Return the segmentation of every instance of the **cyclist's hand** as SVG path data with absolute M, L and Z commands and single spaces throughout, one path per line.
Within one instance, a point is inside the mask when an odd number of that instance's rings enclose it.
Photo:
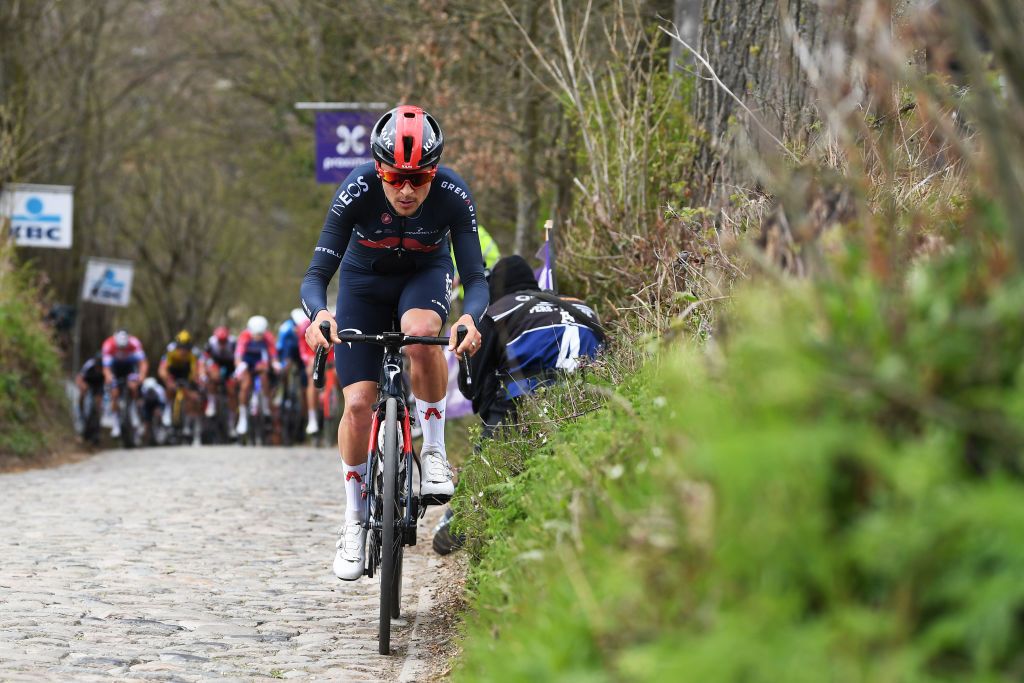
M 321 310 L 316 316 L 305 332 L 305 339 L 310 348 L 314 350 L 320 346 L 328 346 L 327 340 L 323 336 L 319 328 L 321 322 L 325 320 L 329 321 L 330 325 L 330 332 L 332 339 L 332 343 L 341 343 L 341 340 L 337 338 L 337 322 L 328 310 Z
M 451 328 L 450 336 L 449 351 L 454 351 L 460 359 L 462 356 L 463 352 L 467 352 L 472 356 L 479 350 L 481 342 L 481 335 L 477 329 L 472 317 L 468 314 L 463 314 Z M 464 325 L 467 329 L 467 334 L 461 345 L 456 349 L 457 329 L 459 325 Z

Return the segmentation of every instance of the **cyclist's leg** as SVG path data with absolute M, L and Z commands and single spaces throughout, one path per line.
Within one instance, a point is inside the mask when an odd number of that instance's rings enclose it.
M 424 453 L 431 445 L 445 454 L 444 435 L 444 423 L 448 375 L 447 365 L 441 346 L 412 345 L 405 349 L 410 361 L 410 375 L 413 393 L 416 397 L 418 421 L 423 431 Z M 400 303 L 402 330 L 407 334 L 421 336 L 433 336 L 439 334 L 449 312 L 449 296 L 452 279 L 452 266 L 450 261 L 446 260 L 422 270 L 413 275 L 403 291 Z
M 368 344 L 339 344 L 334 347 L 336 372 L 345 399 L 345 408 L 339 427 L 339 449 L 344 463 L 349 467 L 365 465 L 371 420 L 371 408 L 377 394 L 376 381 L 379 375 L 384 352 L 381 347 Z M 339 330 L 352 329 L 368 334 L 379 333 L 390 328 L 393 310 L 397 304 L 403 282 L 393 277 L 368 274 L 343 268 L 341 273 L 346 285 L 339 290 L 337 310 L 337 325 Z
M 444 435 L 448 370 L 442 349 L 438 346 L 413 345 L 406 348 L 410 363 L 411 384 L 415 395 L 418 423 L 422 429 L 421 474 L 420 493 L 436 502 L 442 501 L 454 494 L 452 472 L 447 460 Z M 448 315 L 452 277 L 452 263 L 446 259 L 417 272 L 411 277 L 402 294 L 400 308 L 403 332 L 410 335 L 429 336 L 438 335 Z
M 361 493 L 361 485 L 367 474 L 367 454 L 372 418 L 371 410 L 377 394 L 376 380 L 379 376 L 384 350 L 380 347 L 368 344 L 339 344 L 334 347 L 336 373 L 344 395 L 345 406 L 338 432 L 339 450 L 343 460 L 347 504 L 345 523 L 341 531 L 333 566 L 335 576 L 345 580 L 354 580 L 362 576 L 365 553 L 365 531 L 359 523 L 364 505 Z M 350 329 L 369 334 L 382 332 L 390 328 L 392 318 L 405 279 L 368 273 L 343 266 L 337 308 L 338 330 Z
M 248 363 L 244 361 L 236 367 L 235 378 L 238 386 L 237 391 L 237 421 L 236 430 L 239 435 L 245 434 L 248 430 L 248 403 L 253 381 Z
M 306 430 L 307 434 L 314 434 L 319 431 L 320 426 L 317 422 L 316 408 L 318 397 L 318 391 L 312 381 L 312 363 L 307 363 L 304 369 L 304 374 L 306 378 L 305 391 L 305 397 L 308 408 L 307 413 L 307 425 Z

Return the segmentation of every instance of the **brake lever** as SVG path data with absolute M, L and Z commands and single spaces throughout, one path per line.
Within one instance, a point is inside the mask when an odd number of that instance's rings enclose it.
M 465 384 L 467 389 L 472 388 L 473 384 L 471 375 L 470 360 L 470 356 L 468 352 L 463 352 L 460 360 L 460 364 L 465 378 Z M 468 333 L 468 328 L 464 325 L 457 326 L 456 345 L 456 350 L 462 344 Z
M 320 323 L 319 328 L 324 337 L 328 341 L 328 346 L 318 346 L 315 353 L 313 372 L 312 377 L 314 385 L 317 389 L 323 389 L 326 377 L 325 372 L 326 361 L 329 351 L 331 343 L 330 332 L 330 324 L 328 320 L 324 320 Z

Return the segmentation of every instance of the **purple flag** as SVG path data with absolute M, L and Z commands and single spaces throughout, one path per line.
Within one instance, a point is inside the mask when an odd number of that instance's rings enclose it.
M 316 112 L 316 161 L 317 165 L 316 180 L 320 183 L 340 184 L 355 167 L 372 160 L 370 149 L 370 135 L 372 128 L 378 117 L 377 113 L 362 111 L 346 111 L 342 112 Z
M 548 291 L 554 291 L 554 265 L 552 261 L 550 245 L 547 239 L 538 252 L 537 251 L 536 257 L 542 260 L 543 264 L 535 273 L 541 290 Z

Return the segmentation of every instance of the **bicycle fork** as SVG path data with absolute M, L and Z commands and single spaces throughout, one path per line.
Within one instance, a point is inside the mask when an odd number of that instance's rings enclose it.
M 404 511 L 401 519 L 402 539 L 403 545 L 417 545 L 417 520 L 425 514 L 425 507 L 420 506 L 420 497 L 414 493 L 413 470 L 415 462 L 415 454 L 411 432 L 411 421 L 409 411 L 404 402 L 400 401 L 399 406 L 401 410 L 400 423 L 403 440 L 403 448 L 401 456 L 401 470 L 404 474 L 404 486 L 400 491 L 399 503 Z M 363 528 L 369 530 L 380 530 L 381 520 L 371 518 L 370 503 L 372 502 L 375 485 L 375 472 L 379 458 L 377 454 L 378 449 L 379 431 L 382 426 L 379 409 L 375 409 L 373 413 L 368 448 L 367 475 L 360 488 L 362 500 L 366 501 L 362 523 Z

